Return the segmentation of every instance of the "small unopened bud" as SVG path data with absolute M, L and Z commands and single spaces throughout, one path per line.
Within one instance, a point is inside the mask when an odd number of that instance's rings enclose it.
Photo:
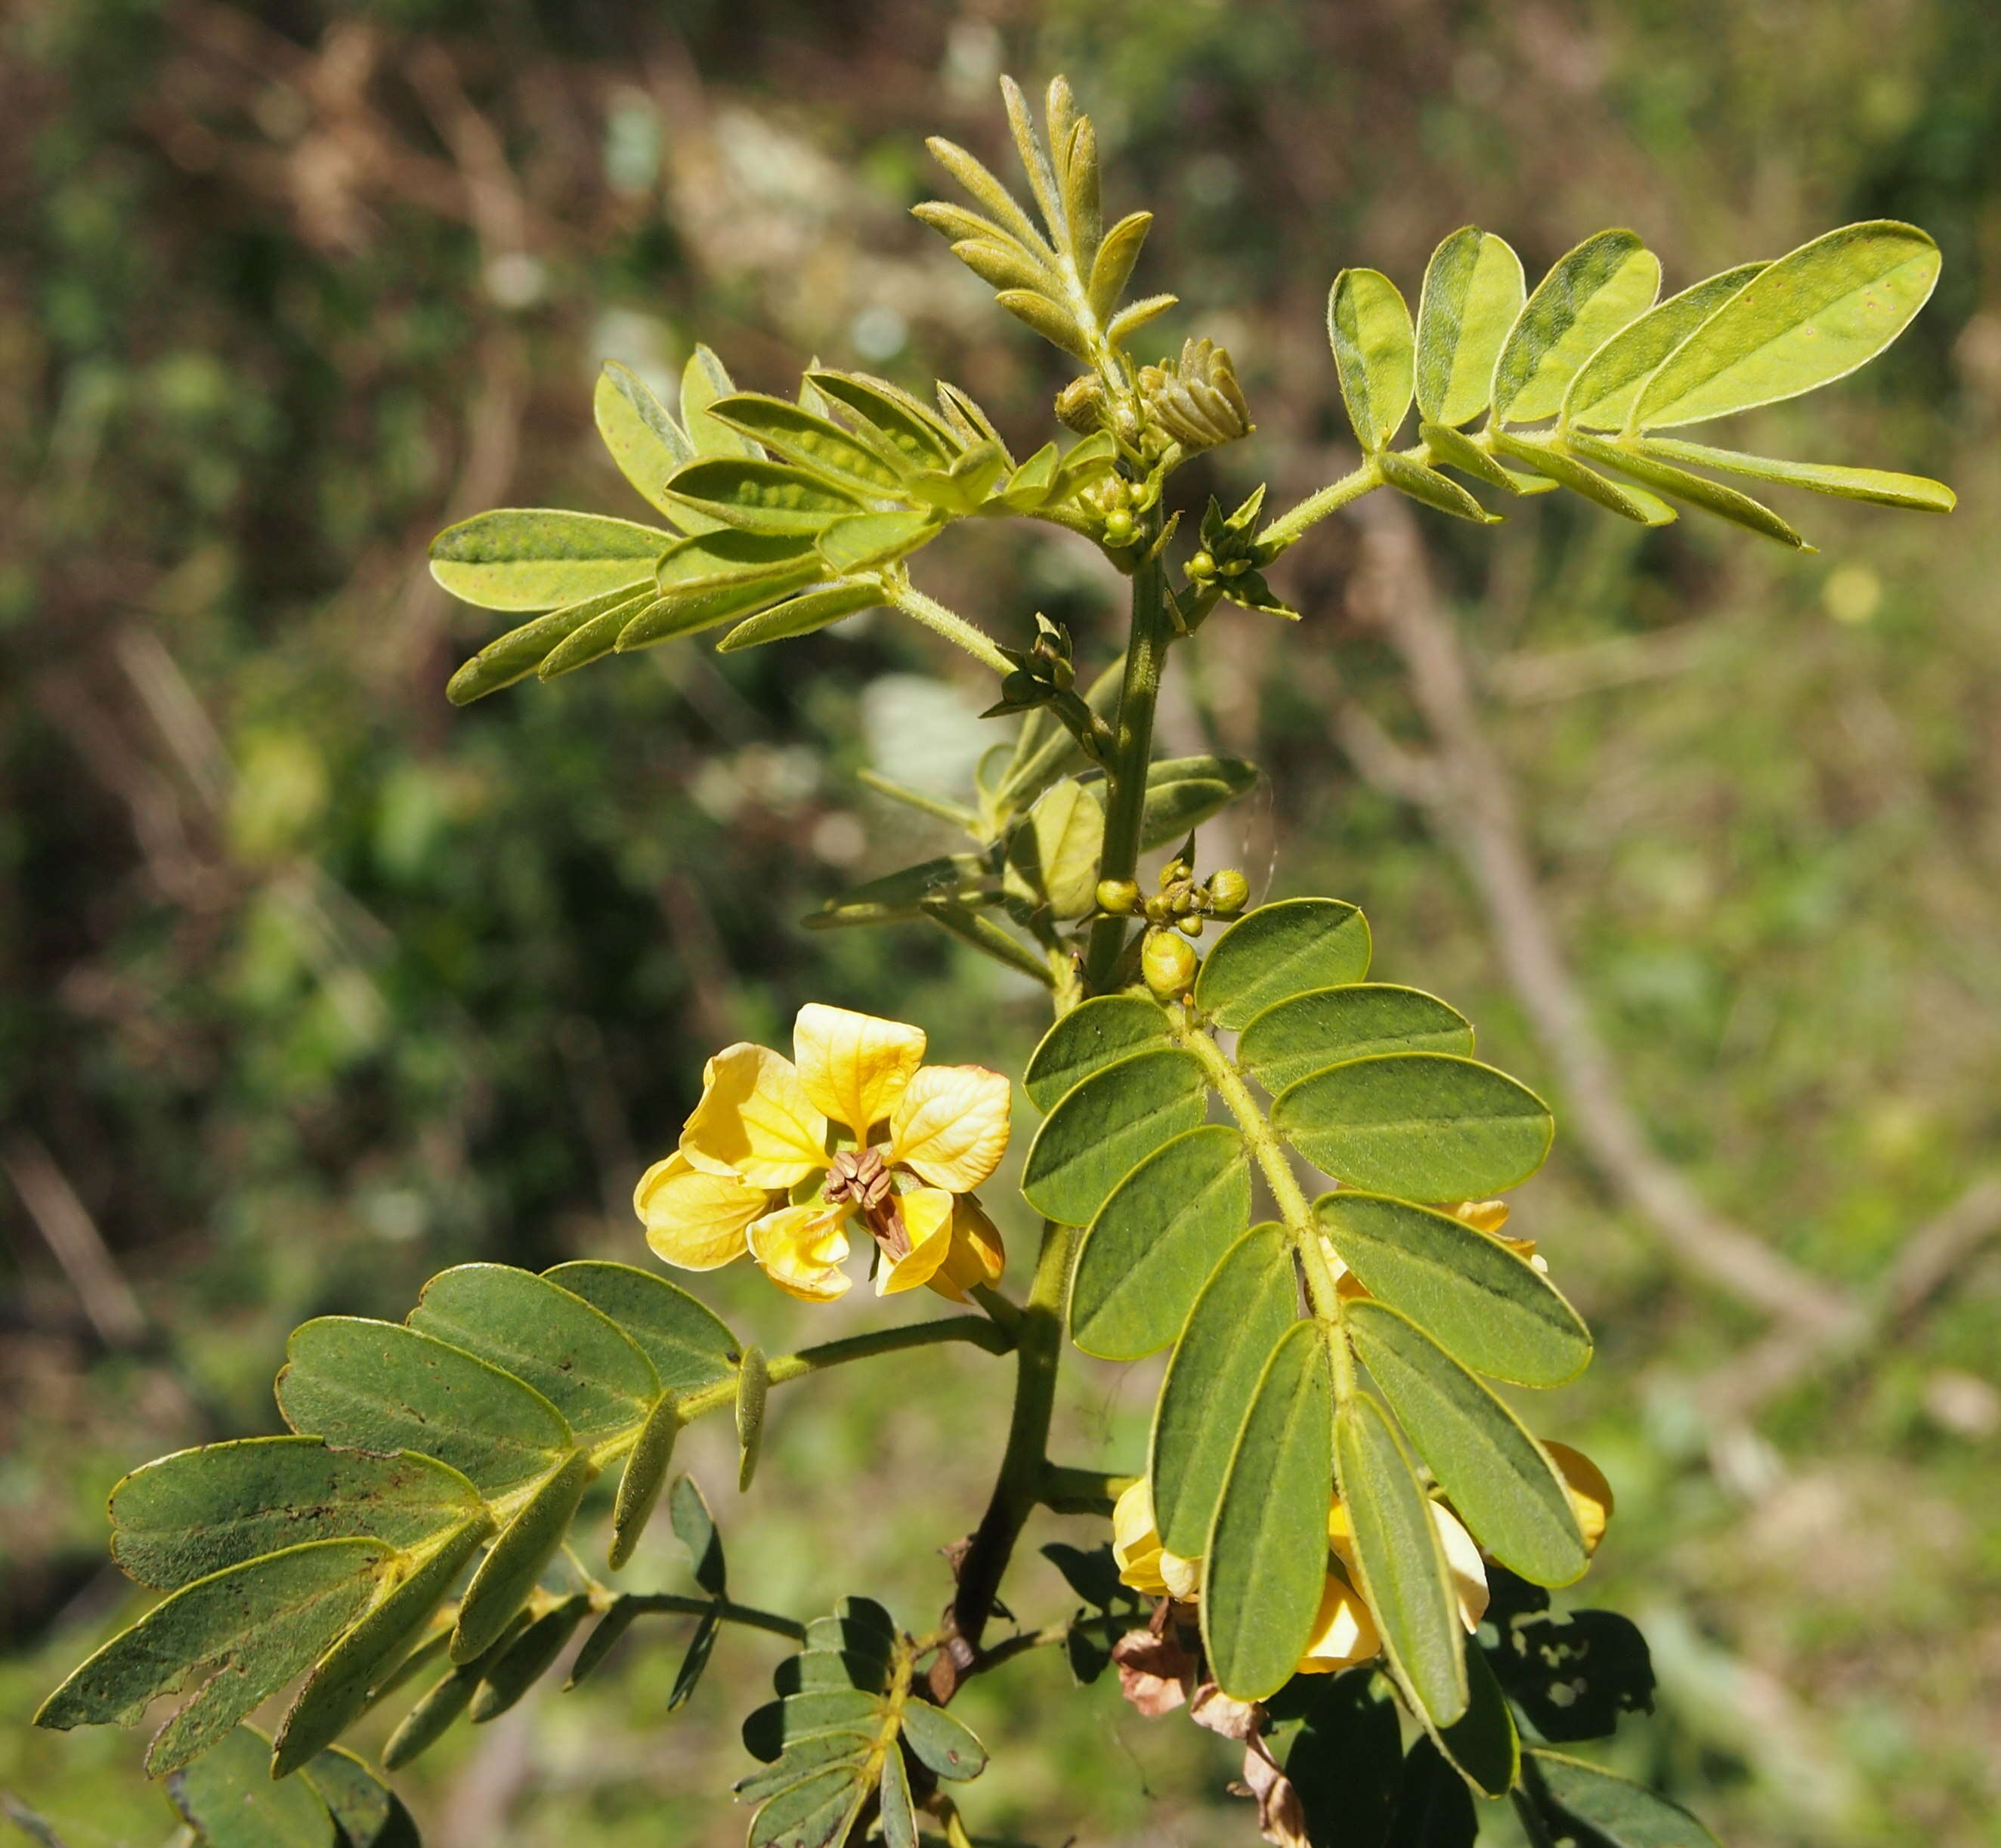
M 1101 910 L 1115 915 L 1132 915 L 1139 910 L 1140 893 L 1136 882 L 1130 880 L 1104 879 L 1098 882 L 1096 890 L 1097 903 Z
M 1025 670 L 1017 669 L 1004 676 L 1000 689 L 1004 699 L 1011 704 L 1028 705 L 1038 701 L 1043 695 L 1046 690 L 1042 682 Z
M 1210 910 L 1219 917 L 1232 917 L 1241 911 L 1249 896 L 1248 882 L 1243 872 L 1235 868 L 1223 868 L 1211 875 L 1207 883 Z
M 1121 506 L 1113 509 L 1106 517 L 1105 522 L 1105 535 L 1107 541 L 1115 545 L 1122 545 L 1130 541 L 1135 530 L 1135 521 L 1130 511 Z
M 1074 380 L 1057 395 L 1054 407 L 1056 417 L 1066 427 L 1081 435 L 1089 435 L 1098 430 L 1102 425 L 1105 395 L 1103 382 L 1095 376 L 1084 376 Z
M 1160 883 L 1164 889 L 1188 881 L 1192 877 L 1192 869 L 1186 860 L 1178 857 L 1164 865 L 1159 874 Z
M 1197 938 L 1203 934 L 1204 920 L 1200 915 L 1191 912 L 1178 917 L 1175 921 L 1176 927 L 1188 938 Z
M 1192 580 L 1202 581 L 1213 577 L 1216 572 L 1216 562 L 1211 554 L 1206 549 L 1197 552 L 1188 562 L 1186 569 L 1188 576 Z
M 1194 910 L 1196 901 L 1192 889 L 1184 885 L 1178 886 L 1168 895 L 1169 910 L 1178 918 L 1188 915 Z
M 1143 914 L 1150 923 L 1164 925 L 1171 921 L 1172 914 L 1169 901 L 1164 896 L 1153 895 L 1146 899 L 1143 907 Z
M 1169 931 L 1155 931 L 1148 933 L 1142 950 L 1142 968 L 1147 987 L 1162 1000 L 1174 1000 L 1186 992 L 1195 974 L 1198 964 L 1195 951 L 1184 938 Z

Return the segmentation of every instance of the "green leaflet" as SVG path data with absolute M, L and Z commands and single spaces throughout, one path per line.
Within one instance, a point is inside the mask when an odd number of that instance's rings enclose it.
M 1589 1332 L 1574 1309 L 1529 1261 L 1449 1214 L 1374 1194 L 1344 1189 L 1317 1200 L 1314 1212 L 1324 1234 L 1369 1293 L 1408 1317 L 1469 1367 L 1516 1384 L 1547 1389 L 1574 1379 L 1588 1365 L 1592 1349 Z
M 1084 1077 L 1139 1050 L 1168 1045 L 1167 1018 L 1157 1004 L 1141 995 L 1102 995 L 1085 1001 L 1059 1019 L 1046 1034 L 1029 1060 L 1021 1082 L 1032 1104 L 1045 1115 Z
M 1664 462 L 1632 442 L 1601 440 L 1577 433 L 1565 439 L 1567 447 L 1578 454 L 1626 474 L 1665 495 L 1693 503 L 1748 529 L 1796 549 L 1814 550 L 1789 523 L 1761 503 L 1738 491 Z
M 617 518 L 554 510 L 502 509 L 485 513 L 447 529 L 433 540 L 430 553 L 432 576 L 448 593 L 480 607 L 507 611 L 545 610 L 600 596 L 649 576 L 656 562 L 676 541 L 676 534 Z
M 1123 217 L 1105 232 L 1089 272 L 1087 291 L 1092 315 L 1101 323 L 1107 323 L 1112 316 L 1129 282 L 1154 218 L 1151 212 L 1136 211 Z
M 666 491 L 677 506 L 686 506 L 733 527 L 771 535 L 816 534 L 833 519 L 864 510 L 859 497 L 792 465 L 761 460 L 712 458 L 688 464 L 671 477 Z
M 802 920 L 807 928 L 819 930 L 882 923 L 921 917 L 927 902 L 943 899 L 978 904 L 992 896 L 995 880 L 992 865 L 987 855 L 964 853 L 938 857 L 865 882 L 826 900 L 820 910 Z
M 885 1848 L 920 1848 L 917 1815 L 903 1758 L 900 1752 L 893 1749 L 883 1755 L 879 1777 L 878 1823 Z
M 873 1725 L 868 1728 L 834 1728 L 797 1737 L 769 1770 L 749 1773 L 733 1787 L 741 1801 L 760 1803 L 835 1766 L 853 1767 L 858 1774 L 876 1749 L 877 1735 Z
M 1916 228 L 1888 220 L 1853 224 L 1826 233 L 1774 263 L 1701 325 L 1651 375 L 1630 420 L 1636 429 L 1650 430 L 1696 423 L 1789 398 L 1844 377 L 1873 358 L 1895 340 L 1929 298 L 1937 279 L 1940 259 L 1933 239 Z
M 1660 282 L 1660 263 L 1630 231 L 1610 230 L 1595 234 L 1560 259 L 1529 296 L 1495 364 L 1492 398 L 1495 419 L 1530 423 L 1557 413 L 1571 379 L 1598 348 L 1654 304 Z
M 1140 1052 L 1095 1072 L 1067 1093 L 1042 1125 L 1028 1153 L 1021 1186 L 1024 1196 L 1039 1213 L 1079 1227 L 1089 1224 L 1120 1182 L 1142 1161 L 1169 1140 L 1200 1124 L 1206 1110 L 1207 1087 L 1202 1066 L 1192 1053 L 1175 1048 Z
M 924 1702 L 913 1700 L 904 1707 L 902 1721 L 902 1736 L 919 1761 L 940 1778 L 962 1782 L 977 1777 L 989 1762 L 987 1752 L 976 1736 L 948 1711 Z
M 983 438 L 955 457 L 946 470 L 923 470 L 911 476 L 907 491 L 910 497 L 945 516 L 967 515 L 977 512 L 1009 467 L 1006 451 L 997 440 Z
M 133 1472 L 115 1486 L 110 1501 L 113 1557 L 127 1575 L 141 1583 L 166 1591 L 288 1546 L 315 1540 L 367 1536 L 399 1548 L 418 1545 L 460 1523 L 484 1517 L 484 1505 L 470 1483 L 454 1470 L 415 1453 L 380 1456 L 329 1449 L 317 1437 L 280 1436 L 242 1439 L 174 1453 Z
M 531 1620 L 526 1610 L 518 1613 L 483 1659 L 451 1668 L 418 1700 L 392 1734 L 381 1755 L 385 1770 L 396 1770 L 428 1749 L 464 1713 L 476 1693 L 485 1669 L 499 1659 L 516 1637 L 527 1628 Z
M 845 574 L 878 569 L 894 562 L 927 542 L 941 530 L 942 523 L 934 512 L 914 510 L 856 513 L 836 519 L 820 534 L 816 545 L 820 556 L 830 572 Z
M 365 1609 L 396 1555 L 378 1542 L 358 1538 L 315 1541 L 285 1549 L 193 1582 L 175 1592 L 94 1653 L 48 1697 L 34 1717 L 37 1725 L 64 1731 L 80 1724 L 134 1724 L 153 1699 L 178 1691 L 202 1667 L 213 1673 L 158 1734 L 147 1756 L 147 1770 L 155 1775 L 179 1768 L 211 1749 L 251 1711 L 308 1666 Z
M 1288 1681 L 1311 1637 L 1328 1572 L 1328 1524 L 1332 1488 L 1332 1383 L 1327 1334 L 1317 1322 L 1296 1321 L 1270 1355 L 1242 1422 L 1207 1539 L 1201 1610 L 1202 1636 L 1213 1674 L 1225 1693 L 1241 1700 L 1266 1699 Z
M 1449 1728 L 1465 1714 L 1469 1699 L 1460 1625 L 1451 1591 L 1443 1550 L 1425 1496 L 1383 1407 L 1371 1394 L 1359 1391 L 1338 1408 L 1335 1420 L 1336 1469 L 1340 1493 L 1351 1523 L 1361 1589 L 1378 1622 L 1393 1669 L 1412 1700 L 1436 1728 Z
M 447 1270 L 430 1280 L 406 1320 L 409 1328 L 480 1355 L 540 1391 L 566 1419 L 578 1443 L 588 1446 L 628 1432 L 645 1418 L 661 1393 L 661 1383 L 646 1356 L 604 1314 L 552 1279 L 507 1265 L 470 1263 Z
M 719 1611 L 712 1609 L 704 1613 L 698 1624 L 679 1669 L 666 1704 L 669 1713 L 679 1710 L 693 1697 L 705 1671 L 722 1622 Z
M 1284 1766 L 1303 1806 L 1310 1841 L 1339 1843 L 1347 1840 L 1387 1848 L 1401 1748 L 1397 1706 L 1393 1698 L 1376 1697 L 1377 1676 L 1366 1665 L 1337 1675 L 1302 1677 L 1296 1686 L 1305 1705 L 1304 1723 L 1287 1752 Z
M 1394 985 L 1356 983 L 1307 991 L 1261 1011 L 1243 1028 L 1237 1049 L 1238 1062 L 1274 1096 L 1298 1080 L 1337 1063 L 1376 1053 L 1432 1051 L 1470 1055 L 1474 1044 L 1474 1030 L 1465 1018 L 1440 1000 L 1421 990 Z
M 947 468 L 964 447 L 947 425 L 914 397 L 885 381 L 867 375 L 816 369 L 806 375 L 813 386 L 868 425 L 917 468 Z
M 727 1595 L 726 1564 L 719 1533 L 701 1488 L 691 1476 L 684 1475 L 676 1480 L 670 1499 L 670 1519 L 675 1534 L 689 1551 L 695 1583 L 714 1598 L 721 1599 Z
M 461 1599 L 450 1648 L 451 1660 L 461 1665 L 475 1660 L 492 1648 L 534 1589 L 537 1581 L 563 1539 L 594 1472 L 587 1456 L 579 1450 L 541 1484 L 497 1537 L 469 1583 Z
M 1195 1302 L 1168 1366 L 1154 1413 L 1149 1468 L 1157 1528 L 1168 1550 L 1192 1558 L 1202 1554 L 1243 1418 L 1272 1349 L 1297 1319 L 1297 1289 L 1289 1244 L 1280 1226 L 1268 1223 L 1251 1228 L 1225 1255 Z
M 734 1418 L 740 1450 L 738 1484 L 740 1492 L 749 1490 L 760 1455 L 769 1376 L 766 1358 L 761 1348 L 752 1343 L 744 1349 L 739 1369 Z
M 1468 1705 L 1461 1719 L 1440 1731 L 1439 1742 L 1450 1759 L 1480 1794 L 1492 1800 L 1505 1796 L 1519 1780 L 1521 1755 L 1520 1738 L 1505 1697 L 1477 1636 L 1464 1638 L 1463 1655 L 1468 1688 Z
M 736 625 L 716 646 L 716 652 L 726 653 L 814 632 L 847 617 L 884 604 L 886 594 L 880 583 L 872 579 L 861 583 L 835 583 L 793 597 Z
M 1422 1201 L 1455 1201 L 1484 1197 L 1517 1185 L 1541 1164 L 1554 1139 L 1554 1120 L 1540 1098 L 1505 1074 L 1470 1059 L 1436 1053 L 1379 1054 L 1341 1064 L 1299 1081 L 1276 1098 L 1272 1124 L 1309 1162 L 1352 1186 Z
M 1400 292 L 1387 277 L 1372 269 L 1350 269 L 1339 273 L 1330 291 L 1327 315 L 1329 336 L 1348 419 L 1365 452 L 1373 454 L 1386 448 L 1409 411 L 1415 386 L 1414 335 L 1409 311 Z
M 1582 1832 L 1584 1848 L 1719 1848 L 1715 1838 L 1706 1827 L 1683 1808 L 1630 1780 L 1584 1761 L 1543 1749 L 1528 1752 L 1525 1765 L 1530 1795 L 1550 1822 L 1566 1835 Z
M 416 1827 L 402 1802 L 355 1754 L 343 1749 L 323 1752 L 304 1769 L 303 1777 L 325 1807 L 339 1829 L 339 1848 L 419 1848 Z M 211 1835 L 211 1848 L 218 1848 L 218 1839 Z M 260 1843 L 258 1848 L 273 1848 L 273 1843 Z
M 622 1594 L 612 1603 L 576 1655 L 563 1687 L 566 1693 L 579 1684 L 598 1668 L 642 1612 L 642 1607 L 630 1594 Z
M 1522 473 L 1504 467 L 1475 440 L 1457 430 L 1426 422 L 1420 423 L 1419 433 L 1434 464 L 1452 467 L 1517 496 L 1554 491 L 1558 485 L 1553 479 Z
M 615 1495 L 607 1561 L 613 1571 L 627 1564 L 653 1511 L 672 1461 L 681 1422 L 679 1406 L 672 1392 L 664 1392 L 646 1417 L 629 1451 Z
M 490 1498 L 547 1477 L 574 1448 L 569 1429 L 556 1409 L 533 1389 L 471 1354 L 400 1325 L 351 1317 L 322 1317 L 303 1324 L 291 1337 L 276 1390 L 280 1410 L 295 1430 L 322 1436 L 330 1443 L 380 1453 L 415 1450 L 458 1469 Z
M 715 400 L 708 408 L 709 416 L 754 439 L 771 454 L 828 479 L 840 489 L 866 496 L 898 495 L 910 470 L 893 445 L 884 444 L 879 449 L 828 419 L 781 398 L 757 393 L 740 393 Z
M 1385 481 L 1399 492 L 1433 509 L 1477 524 L 1495 524 L 1500 517 L 1489 514 L 1467 491 L 1448 477 L 1405 456 L 1386 451 L 1375 459 Z
M 1073 779 L 1065 778 L 1053 785 L 1038 799 L 1023 826 L 1016 829 L 1007 842 L 1010 872 L 1032 903 L 1046 903 L 1056 919 L 1066 920 L 1084 917 L 1094 909 L 1104 832 L 1104 811 L 1095 792 Z
M 1178 840 L 1255 785 L 1259 773 L 1255 764 L 1238 757 L 1203 755 L 1155 761 L 1149 765 L 1143 813 L 1141 851 L 1147 851 Z
M 268 1742 L 252 1728 L 238 1727 L 224 1735 L 198 1763 L 174 1772 L 167 1782 L 168 1795 L 183 1818 L 197 1832 L 204 1848 L 348 1848 L 357 1839 L 337 1829 L 327 1804 L 311 1781 L 302 1778 L 274 1784 L 270 1775 Z M 385 1815 L 392 1800 L 383 1791 Z M 376 1838 L 360 1837 L 356 1848 Z
M 748 1839 L 750 1848 L 830 1848 L 844 1841 L 872 1787 L 858 1762 L 820 1772 L 770 1798 L 753 1817 Z
M 727 1326 L 696 1298 L 661 1276 L 632 1266 L 604 1261 L 579 1261 L 557 1265 L 545 1274 L 548 1280 L 596 1307 L 647 1355 L 663 1387 L 684 1393 L 726 1378 L 736 1369 L 739 1345 Z
M 676 511 L 662 493 L 666 479 L 677 468 L 694 458 L 694 447 L 652 391 L 629 369 L 615 362 L 605 363 L 593 394 L 596 425 L 609 453 L 630 484 L 658 510 L 673 517 Z
M 1652 526 L 1672 524 L 1677 516 L 1671 506 L 1644 489 L 1620 486 L 1585 467 L 1548 438 L 1524 440 L 1505 430 L 1495 429 L 1490 433 L 1490 440 L 1499 451 L 1526 461 L 1582 496 L 1637 524 Z
M 1481 1829 L 1474 1799 L 1463 1777 L 1431 1736 L 1417 1738 L 1403 1761 L 1387 1840 L 1400 1848 L 1474 1848 Z
M 616 604 L 574 628 L 545 654 L 537 668 L 538 677 L 546 684 L 604 657 L 615 650 L 620 637 L 631 623 L 659 608 L 660 603 L 656 586 L 632 603 Z
M 550 1668 L 590 1609 L 588 1595 L 579 1592 L 559 1601 L 534 1619 L 497 1656 L 485 1672 L 469 1706 L 469 1717 L 473 1724 L 485 1724 L 511 1709 Z
M 1225 1252 L 1249 1227 L 1251 1198 L 1248 1150 L 1241 1132 L 1224 1124 L 1194 1128 L 1164 1145 L 1123 1180 L 1089 1226 L 1077 1255 L 1070 1307 L 1071 1338 L 1083 1351 L 1110 1359 L 1136 1359 L 1166 1347 L 1178 1336 L 1196 1296 Z
M 1194 990 L 1197 1006 L 1225 1028 L 1241 1028 L 1267 1007 L 1308 990 L 1360 982 L 1366 975 L 1372 948 L 1367 921 L 1354 906 L 1326 898 L 1302 898 L 1266 905 L 1248 913 L 1225 931 L 1203 962 Z
M 719 358 L 707 346 L 698 343 L 684 367 L 680 394 L 682 423 L 695 454 L 705 457 L 761 458 L 764 453 L 760 445 L 750 437 L 708 414 L 710 405 L 734 394 L 734 385 Z
M 1694 329 L 1770 266 L 1754 262 L 1709 277 L 1652 308 L 1602 346 L 1570 382 L 1562 406 L 1562 422 L 1597 429 L 1617 430 L 1623 427 L 1650 374 Z
M 502 635 L 460 666 L 447 685 L 447 698 L 455 705 L 463 705 L 511 685 L 536 670 L 557 648 L 587 629 L 614 638 L 627 621 L 655 600 L 656 586 L 650 572 L 646 578 L 559 609 Z
M 1625 1714 L 1652 1711 L 1655 1682 L 1646 1641 L 1630 1621 L 1610 1611 L 1584 1610 L 1560 1615 L 1547 1613 L 1509 1622 L 1502 1630 L 1492 1662 L 1509 1696 L 1545 1742 L 1554 1743 L 1610 1737 Z
M 1951 512 L 1956 505 L 1956 495 L 1944 484 L 1922 477 L 1872 469 L 1765 458 L 1672 438 L 1650 437 L 1637 445 L 1644 454 L 1842 497 L 1917 510 Z
M 482 1505 L 476 1517 L 433 1537 L 409 1569 L 315 1665 L 286 1714 L 276 1741 L 272 1774 L 284 1776 L 321 1752 L 367 1709 L 374 1692 L 409 1647 L 419 1637 L 482 1541 L 493 1533 L 492 1519 Z
M 830 1730 L 873 1730 L 878 1724 L 883 1705 L 881 1696 L 865 1690 L 841 1689 L 795 1694 L 755 1709 L 742 1723 L 742 1735 L 746 1750 L 764 1763 L 774 1762 L 796 1740 Z
M 1511 1411 L 1491 1392 L 1421 1329 L 1383 1303 L 1362 1299 L 1345 1306 L 1342 1325 L 1411 1439 L 1474 1537 L 1501 1562 L 1532 1583 L 1561 1586 L 1581 1577 L 1589 1561 L 1567 1488 L 1550 1460 Z
M 1436 249 L 1426 267 L 1418 315 L 1415 391 L 1422 415 L 1427 422 L 1454 427 L 1471 421 L 1489 402 L 1495 360 L 1525 301 L 1525 280 L 1519 258 L 1502 239 L 1469 225 L 1453 232 Z

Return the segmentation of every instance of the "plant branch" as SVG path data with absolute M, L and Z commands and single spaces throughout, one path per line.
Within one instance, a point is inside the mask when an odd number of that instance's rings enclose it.
M 1295 506 L 1258 534 L 1258 545 L 1272 548 L 1275 555 L 1297 541 L 1309 527 L 1381 485 L 1383 478 L 1379 466 L 1373 459 L 1366 460 L 1357 469 Z
M 727 1600 L 670 1593 L 618 1594 L 622 1606 L 642 1614 L 656 1613 L 703 1617 L 712 1613 L 721 1620 L 763 1630 L 802 1643 L 807 1640 L 806 1626 L 783 1615 Z
M 1039 1495 L 1042 1505 L 1060 1513 L 1110 1515 L 1119 1495 L 1140 1478 L 1131 1474 L 1045 1463 Z
M 885 580 L 893 607 L 910 615 L 1002 677 L 1012 671 L 1013 666 L 989 635 L 971 622 L 917 589 L 907 578 Z
M 931 816 L 977 837 L 980 818 L 966 806 L 907 787 L 868 768 L 857 770 L 855 780 L 885 798 Z
M 984 1672 L 1016 1657 L 1041 1648 L 1062 1645 L 1075 1631 L 1117 1633 L 1141 1627 L 1141 1622 L 1131 1613 L 1106 1612 L 1094 1617 L 1062 1621 L 1005 1638 L 980 1656 L 971 1672 Z

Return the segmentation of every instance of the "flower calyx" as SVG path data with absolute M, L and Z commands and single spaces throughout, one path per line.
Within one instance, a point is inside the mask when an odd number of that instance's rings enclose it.
M 1241 439 L 1255 429 L 1228 351 L 1206 338 L 1187 339 L 1178 360 L 1141 367 L 1138 377 L 1139 393 L 1150 420 L 1178 444 L 1185 453 L 1193 453 Z
M 1101 764 L 1116 738 L 1111 725 L 1074 690 L 1075 673 L 1071 639 L 1067 628 L 1038 611 L 1036 638 L 1027 649 L 1000 649 L 1012 667 L 1001 681 L 1001 698 L 980 715 L 990 719 L 1048 707 L 1071 733 L 1089 758 Z
M 1199 524 L 1199 548 L 1189 560 L 1185 570 L 1190 582 L 1241 607 L 1297 620 L 1300 614 L 1277 597 L 1262 576 L 1262 568 L 1277 555 L 1277 548 L 1259 542 L 1253 531 L 1266 492 L 1262 484 L 1233 512 L 1226 516 L 1213 496 Z

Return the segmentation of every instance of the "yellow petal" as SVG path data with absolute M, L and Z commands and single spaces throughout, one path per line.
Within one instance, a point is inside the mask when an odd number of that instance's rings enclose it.
M 1123 1491 L 1114 1505 L 1112 1551 L 1122 1582 L 1146 1596 L 1166 1596 L 1168 1589 L 1161 1573 L 1161 1545 L 1154 1523 L 1149 1483 L 1142 1477 Z
M 759 1188 L 788 1188 L 828 1164 L 825 1151 L 826 1119 L 809 1101 L 792 1063 L 766 1048 L 740 1042 L 712 1057 L 705 1067 L 704 1096 L 684 1129 L 680 1150 L 694 1167 L 731 1175 Z
M 766 1190 L 697 1171 L 679 1153 L 649 1167 L 635 1188 L 634 1205 L 652 1250 L 668 1264 L 694 1270 L 708 1270 L 723 1265 L 745 1253 L 747 1227 L 770 1204 Z
M 808 1301 L 826 1302 L 837 1299 L 851 1288 L 851 1279 L 839 1267 L 849 1255 L 849 1244 L 843 1227 L 849 1209 L 814 1204 L 785 1208 L 759 1219 L 749 1228 L 748 1241 L 752 1255 L 774 1283 L 795 1296 Z
M 814 1107 L 851 1130 L 858 1145 L 866 1145 L 873 1126 L 889 1117 L 921 1063 L 927 1043 L 924 1030 L 913 1026 L 816 1003 L 800 1009 L 794 1028 L 794 1046 L 800 1084 Z
M 1331 1672 L 1371 1658 L 1380 1651 L 1380 1639 L 1371 1613 L 1359 1593 L 1339 1573 L 1328 1572 L 1310 1640 L 1296 1668 L 1302 1673 Z
M 1547 1260 L 1537 1254 L 1536 1241 L 1533 1239 L 1499 1237 L 1498 1241 L 1526 1261 L 1540 1272 L 1547 1274 L 1549 1268 Z
M 1602 1473 L 1591 1460 L 1570 1446 L 1546 1439 L 1542 1445 L 1566 1483 L 1589 1554 L 1596 1551 L 1615 1506 L 1613 1491 Z
M 875 1289 L 879 1296 L 901 1293 L 931 1281 L 944 1262 L 952 1245 L 954 1195 L 941 1189 L 922 1188 L 898 1196 L 897 1203 L 911 1247 L 903 1258 L 886 1261 L 879 1267 Z
M 1008 1143 L 1011 1093 L 1008 1081 L 999 1074 L 975 1066 L 924 1067 L 912 1077 L 893 1115 L 889 1161 L 908 1167 L 929 1185 L 962 1194 L 975 1188 L 992 1175 Z
M 1174 1554 L 1162 1547 L 1159 1555 L 1159 1574 L 1168 1594 L 1179 1602 L 1192 1602 L 1199 1597 L 1202 1579 L 1203 1562 L 1200 1557 L 1188 1558 Z
M 1498 1234 L 1509 1216 L 1509 1208 L 1506 1202 L 1498 1199 L 1461 1202 L 1453 1209 L 1453 1216 L 1479 1230 L 1491 1234 Z
M 1002 1273 L 1005 1262 L 1004 1247 L 1000 1234 L 975 1196 L 959 1196 L 954 1213 L 950 1248 L 936 1273 L 928 1280 L 928 1288 L 953 1301 L 966 1302 L 973 1287 L 996 1282 Z
M 1477 1544 L 1452 1512 L 1435 1500 L 1429 1504 L 1431 1513 L 1442 1544 L 1462 1624 L 1470 1633 L 1476 1630 L 1490 1599 L 1484 1563 Z

